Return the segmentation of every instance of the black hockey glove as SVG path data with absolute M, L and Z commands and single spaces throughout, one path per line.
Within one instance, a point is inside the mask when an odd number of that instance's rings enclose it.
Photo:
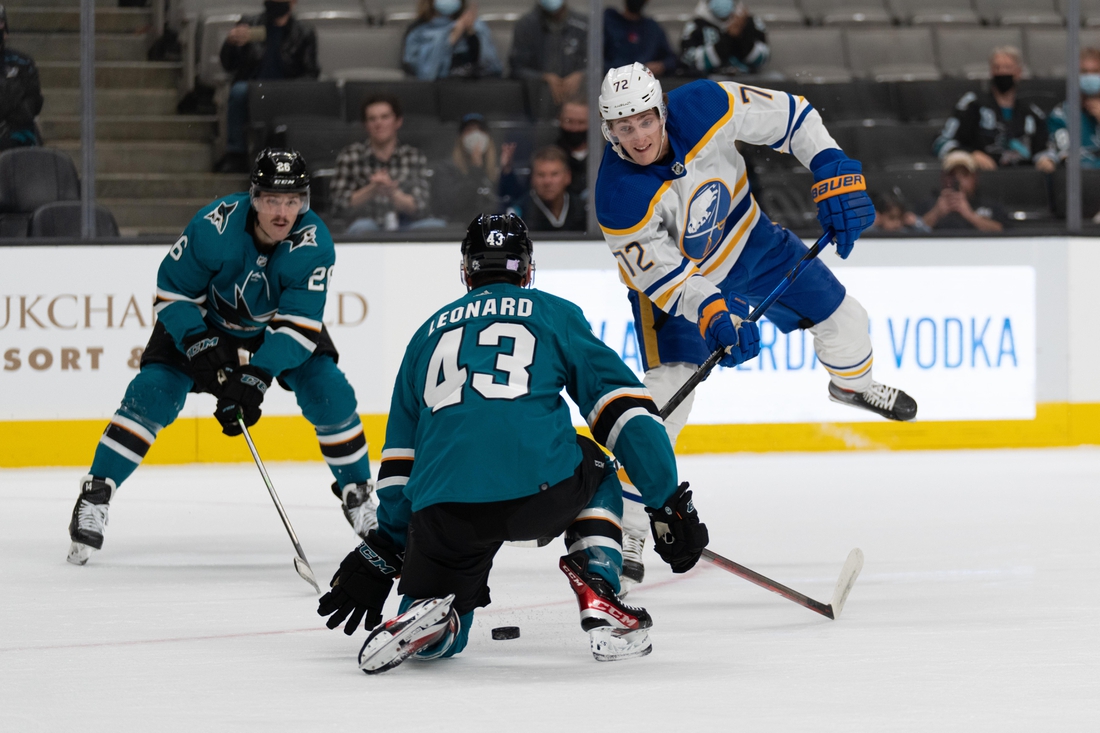
M 223 369 L 235 367 L 239 361 L 236 348 L 230 344 L 226 335 L 214 329 L 210 329 L 202 334 L 190 338 L 184 341 L 184 353 L 189 361 L 191 376 L 198 391 L 215 394 L 219 391 L 218 372 Z
M 703 550 L 709 542 L 709 535 L 706 525 L 701 523 L 694 505 L 688 482 L 683 482 L 661 508 L 655 509 L 647 507 L 654 539 L 654 549 L 663 560 L 670 565 L 673 573 L 684 573 L 691 569 L 699 560 Z
M 230 436 L 240 435 L 242 431 L 237 421 L 237 411 L 240 410 L 246 426 L 250 427 L 258 421 L 262 412 L 260 407 L 272 379 L 266 372 L 251 365 L 243 365 L 220 370 L 218 379 L 225 378 L 219 390 L 215 416 L 221 425 L 223 433 Z
M 335 629 L 347 618 L 344 633 L 350 636 L 357 630 L 360 620 L 364 620 L 364 628 L 369 631 L 382 622 L 382 610 L 396 577 L 402 572 L 403 552 L 393 544 L 378 534 L 376 530 L 370 530 L 365 541 L 345 557 L 330 583 L 331 590 L 319 599 L 318 616 L 329 616 L 326 624 L 329 629 Z

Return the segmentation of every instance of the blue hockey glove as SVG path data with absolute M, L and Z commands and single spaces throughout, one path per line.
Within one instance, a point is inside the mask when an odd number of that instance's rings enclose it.
M 219 382 L 224 376 L 224 380 L 219 389 L 215 416 L 221 425 L 224 434 L 230 436 L 240 435 L 242 431 L 237 421 L 237 413 L 239 408 L 246 426 L 250 427 L 258 421 L 262 414 L 261 405 L 272 378 L 264 371 L 250 365 L 234 366 L 219 371 Z
M 734 367 L 751 359 L 758 355 L 760 347 L 759 328 L 755 322 L 743 321 L 740 312 L 747 318 L 748 312 L 748 303 L 740 296 L 732 294 L 724 300 L 721 295 L 716 293 L 705 300 L 699 310 L 699 329 L 711 353 L 723 348 L 727 353 L 718 364 L 722 367 Z M 734 303 L 735 316 L 730 314 L 728 302 Z
M 841 151 L 833 149 L 819 153 L 810 164 L 816 182 L 811 190 L 812 196 L 818 208 L 818 220 L 825 231 L 831 228 L 835 233 L 837 252 L 842 258 L 847 258 L 860 234 L 874 223 L 875 213 L 871 200 L 867 193 L 861 165 L 858 161 L 847 158 Z
M 345 557 L 330 583 L 331 590 L 319 599 L 318 616 L 329 616 L 326 625 L 329 629 L 335 629 L 347 618 L 344 634 L 351 636 L 363 620 L 365 630 L 372 629 L 382 622 L 382 610 L 396 577 L 400 575 L 403 563 L 403 551 L 375 530 L 371 530 L 363 543 Z
M 701 523 L 693 502 L 688 482 L 683 482 L 663 506 L 655 509 L 647 507 L 654 539 L 654 549 L 664 561 L 670 565 L 673 573 L 684 573 L 691 569 L 699 560 L 703 551 L 709 542 L 709 533 L 705 524 Z

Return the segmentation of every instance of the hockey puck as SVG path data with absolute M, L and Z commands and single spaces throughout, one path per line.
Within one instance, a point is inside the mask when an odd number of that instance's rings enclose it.
M 492 628 L 491 635 L 494 640 L 507 640 L 519 638 L 520 634 L 520 629 L 516 626 L 505 626 L 505 627 Z

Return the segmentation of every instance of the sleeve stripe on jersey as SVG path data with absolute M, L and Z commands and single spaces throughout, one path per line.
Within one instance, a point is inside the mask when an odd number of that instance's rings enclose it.
M 633 397 L 639 399 L 652 401 L 652 397 L 649 391 L 643 387 L 634 387 L 632 388 L 621 388 L 610 391 L 605 394 L 597 401 L 588 415 L 586 420 L 587 424 L 591 427 L 599 421 L 602 412 L 608 404 L 622 397 Z
M 322 329 L 323 322 L 302 317 L 279 313 L 276 313 L 272 320 L 274 322 L 285 322 L 293 324 L 298 327 L 319 333 Z
M 393 459 L 404 459 L 413 460 L 415 457 L 415 449 L 391 448 L 387 448 L 382 451 L 381 458 L 383 462 Z
M 173 301 L 181 301 L 190 302 L 196 304 L 204 304 L 208 297 L 204 294 L 196 298 L 189 297 L 159 288 L 156 288 L 156 296 L 158 300 Z
M 655 420 L 659 425 L 663 426 L 663 422 L 652 402 L 645 406 L 635 407 L 625 410 L 611 426 L 605 441 L 599 441 L 611 451 L 614 452 L 618 437 L 629 421 L 636 417 L 643 417 Z M 593 435 L 598 436 L 597 431 L 593 429 Z
M 775 143 L 768 146 L 774 149 L 781 149 L 787 142 L 791 134 L 792 126 L 794 121 L 796 104 L 793 95 L 787 94 L 789 103 L 789 110 L 786 130 L 783 136 Z
M 639 222 L 633 226 L 625 229 L 613 229 L 605 227 L 601 224 L 601 230 L 606 234 L 614 236 L 625 236 L 633 234 L 641 230 L 649 221 L 652 217 L 657 203 L 671 186 L 672 180 L 663 183 L 651 199 L 647 210 L 645 214 Z
M 280 334 L 287 335 L 312 354 L 316 348 L 316 343 L 297 331 L 292 324 L 285 327 L 281 327 L 277 329 L 267 328 L 267 331 L 273 335 Z
M 657 291 L 661 290 L 665 285 L 679 276 L 693 263 L 686 258 L 681 261 L 680 265 L 659 279 L 643 291 L 645 294 L 652 299 Z
M 721 87 L 726 94 L 729 102 L 729 107 L 726 113 L 718 120 L 689 152 L 684 157 L 684 165 L 690 163 L 710 141 L 717 132 L 721 128 L 732 119 L 735 109 L 735 97 L 725 87 Z
M 793 138 L 802 125 L 805 119 L 813 109 L 812 105 L 807 104 L 800 114 L 792 130 L 790 138 L 793 142 Z

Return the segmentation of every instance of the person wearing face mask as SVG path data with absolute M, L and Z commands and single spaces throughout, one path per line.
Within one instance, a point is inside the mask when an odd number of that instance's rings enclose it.
M 564 103 L 558 117 L 560 133 L 554 144 L 564 152 L 570 175 L 570 180 L 567 187 L 568 194 L 578 201 L 588 202 L 587 173 L 588 143 L 588 104 L 574 99 Z M 502 203 L 506 206 L 525 195 L 529 186 L 521 182 L 512 167 L 517 143 L 511 142 L 501 145 L 501 159 L 500 194 Z
M 1081 99 L 1081 167 L 1091 169 L 1100 169 L 1100 48 L 1086 48 L 1080 53 L 1079 80 Z M 1054 110 L 1048 119 L 1048 131 L 1052 142 L 1052 146 L 1059 162 L 1064 162 L 1068 156 L 1070 141 L 1064 102 Z
M 677 58 L 664 31 L 655 20 L 642 14 L 646 0 L 626 0 L 623 12 L 607 7 L 604 14 L 604 71 L 636 62 L 645 65 L 655 76 L 659 77 L 676 70 Z
M 38 70 L 34 61 L 31 57 L 7 47 L 8 26 L 6 8 L 0 4 L 0 151 L 11 148 L 42 145 L 34 120 L 43 107 L 43 97 L 41 93 Z
M 970 152 L 979 170 L 993 170 L 999 167 L 1033 165 L 1042 172 L 1049 173 L 1055 169 L 1054 154 L 1048 148 L 1048 134 L 1045 114 L 1038 107 L 1019 98 L 1017 88 L 1023 69 L 1022 59 L 1018 49 L 1011 46 L 995 48 L 990 58 L 990 90 L 981 94 L 970 92 L 962 97 L 934 144 L 934 151 L 942 161 L 954 149 Z
M 215 166 L 215 172 L 234 173 L 248 172 L 246 132 L 248 84 L 252 80 L 317 78 L 320 72 L 317 60 L 317 40 L 314 28 L 295 19 L 292 13 L 297 1 L 265 0 L 263 14 L 243 17 L 229 33 L 220 51 L 220 60 L 224 69 L 233 75 L 227 107 L 226 129 L 227 139 L 225 154 Z
M 579 93 L 583 87 L 587 57 L 588 20 L 584 14 L 570 9 L 564 0 L 538 0 L 534 8 L 518 20 L 515 26 L 510 61 L 511 73 L 514 78 L 546 81 L 556 106 Z
M 694 11 L 694 17 L 685 25 L 681 41 L 681 64 L 702 75 L 717 74 L 730 75 L 758 72 L 770 57 L 770 50 L 766 42 L 766 30 L 763 21 L 750 15 L 744 3 L 731 0 L 700 0 Z
M 403 65 L 407 73 L 423 80 L 433 80 L 451 77 L 480 77 L 501 76 L 503 69 L 488 26 L 477 18 L 477 5 L 466 0 L 419 0 L 416 18 L 407 31 L 404 43 Z
M 495 213 L 500 211 L 500 199 L 498 193 L 500 174 L 499 158 L 484 117 L 477 113 L 469 113 L 462 117 L 459 126 L 459 135 L 454 147 L 451 158 L 436 169 L 432 187 L 432 207 L 435 214 L 453 223 L 465 222 L 478 213 Z

